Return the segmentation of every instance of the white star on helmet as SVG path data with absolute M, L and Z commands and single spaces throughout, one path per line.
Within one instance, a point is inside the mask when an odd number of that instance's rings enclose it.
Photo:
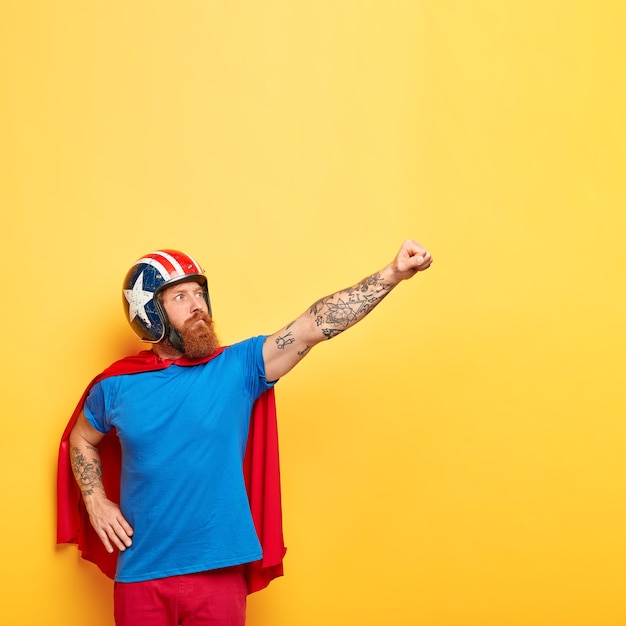
M 145 310 L 145 305 L 153 299 L 153 292 L 143 290 L 143 276 L 144 272 L 141 272 L 133 285 L 133 289 L 124 289 L 124 295 L 129 305 L 129 319 L 131 323 L 138 315 L 142 321 L 143 320 L 148 327 L 152 327 Z

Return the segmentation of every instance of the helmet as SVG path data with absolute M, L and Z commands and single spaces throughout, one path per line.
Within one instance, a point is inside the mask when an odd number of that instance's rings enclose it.
M 123 285 L 123 304 L 126 316 L 135 334 L 143 341 L 156 343 L 168 336 L 177 349 L 184 353 L 181 340 L 176 330 L 171 327 L 166 313 L 158 297 L 161 291 L 175 283 L 192 280 L 203 286 L 205 297 L 210 315 L 211 308 L 206 278 L 202 269 L 192 257 L 180 251 L 168 249 L 154 251 L 143 256 L 134 263 L 127 273 Z

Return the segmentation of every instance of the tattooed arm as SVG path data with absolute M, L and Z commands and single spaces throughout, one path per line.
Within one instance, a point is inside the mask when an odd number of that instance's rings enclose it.
M 108 552 L 113 552 L 115 547 L 123 551 L 132 544 L 131 538 L 133 530 L 121 513 L 119 506 L 107 498 L 102 480 L 102 468 L 98 446 L 104 435 L 92 427 L 82 412 L 70 434 L 70 453 L 72 469 L 82 494 L 83 500 L 92 525 Z
M 276 380 L 288 372 L 317 344 L 326 339 L 330 339 L 362 320 L 401 281 L 412 277 L 419 271 L 426 270 L 432 262 L 432 257 L 428 251 L 415 241 L 405 241 L 393 261 L 380 271 L 364 279 L 360 283 L 319 300 L 293 322 L 267 338 L 263 350 L 267 380 Z

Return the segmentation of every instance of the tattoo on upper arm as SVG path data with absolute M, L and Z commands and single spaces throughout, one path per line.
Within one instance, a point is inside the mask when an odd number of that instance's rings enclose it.
M 290 331 L 284 335 L 278 337 L 274 340 L 279 350 L 283 350 L 286 346 L 291 344 L 295 342 L 295 339 Z
M 101 462 L 96 458 L 92 458 L 90 462 L 78 447 L 74 447 L 71 451 L 71 463 L 73 470 L 81 491 L 85 495 L 92 495 L 97 487 L 102 487 L 102 469 Z M 91 445 L 89 448 L 95 450 Z

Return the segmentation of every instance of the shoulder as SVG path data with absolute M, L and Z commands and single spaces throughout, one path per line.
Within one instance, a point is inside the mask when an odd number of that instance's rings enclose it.
M 264 344 L 267 337 L 266 335 L 258 335 L 230 345 L 224 350 L 224 352 L 231 355 L 251 356 L 261 353 Z

